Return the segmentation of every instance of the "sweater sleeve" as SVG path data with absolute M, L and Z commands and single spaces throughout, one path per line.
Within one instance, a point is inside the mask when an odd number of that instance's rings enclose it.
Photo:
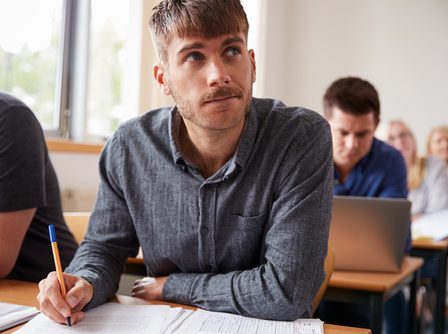
M 133 257 L 137 255 L 139 245 L 129 212 L 120 185 L 122 178 L 122 165 L 120 141 L 120 135 L 118 131 L 106 145 L 100 159 L 100 185 L 96 203 L 89 222 L 89 226 L 84 240 L 66 271 L 66 272 L 83 277 L 93 285 L 94 289 L 93 297 L 86 309 L 99 305 L 105 302 L 116 293 L 121 275 L 124 271 L 125 263 L 128 257 Z

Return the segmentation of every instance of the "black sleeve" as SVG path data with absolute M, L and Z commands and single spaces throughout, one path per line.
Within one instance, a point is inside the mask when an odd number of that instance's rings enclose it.
M 46 153 L 45 140 L 39 123 L 33 113 L 23 104 L 3 104 L 0 108 L 0 212 L 4 212 L 20 210 L 37 207 L 44 206 L 46 202 L 45 189 L 45 177 Z

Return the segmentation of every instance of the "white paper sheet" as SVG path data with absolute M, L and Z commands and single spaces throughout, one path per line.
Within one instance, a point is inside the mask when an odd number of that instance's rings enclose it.
M 6 329 L 22 323 L 27 321 L 40 312 L 34 307 L 25 306 L 14 304 L 0 302 L 0 332 Z
M 323 322 L 318 319 L 301 319 L 293 322 L 277 321 L 272 321 L 245 317 L 231 314 L 205 311 L 202 309 L 192 313 L 188 318 L 173 334 L 218 334 L 222 333 L 231 334 L 317 334 L 323 334 Z
M 172 334 L 176 332 L 183 324 L 186 320 L 194 311 L 191 310 L 181 309 L 181 311 L 177 314 L 175 318 L 171 319 L 169 323 L 167 322 L 169 321 L 165 321 L 164 329 L 161 334 Z
M 420 218 L 411 223 L 412 231 L 412 235 L 413 239 L 425 237 L 433 238 L 435 240 L 440 240 L 448 237 L 448 210 L 443 210 L 430 214 L 424 215 Z
M 85 318 L 80 322 L 70 327 L 66 325 L 56 323 L 49 319 L 43 314 L 37 316 L 15 333 L 23 334 L 34 333 L 38 334 L 81 333 L 137 334 L 150 333 L 160 333 L 162 329 L 165 319 L 170 309 L 170 306 L 138 305 L 130 305 L 114 303 L 106 303 L 87 312 Z
M 126 334 L 156 334 L 160 333 L 167 334 L 278 334 L 323 334 L 323 323 L 318 319 L 300 319 L 293 322 L 273 321 L 251 318 L 231 314 L 199 310 L 195 311 L 156 305 L 130 305 L 114 303 L 107 303 L 87 312 L 84 320 L 70 327 L 66 325 L 55 323 L 41 313 L 15 333 L 26 334 L 93 333 Z

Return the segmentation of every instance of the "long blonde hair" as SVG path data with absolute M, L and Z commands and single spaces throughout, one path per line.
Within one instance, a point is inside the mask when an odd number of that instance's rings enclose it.
M 423 181 L 426 175 L 426 171 L 427 159 L 426 157 L 416 157 L 416 159 L 414 163 L 409 167 L 408 174 L 408 187 L 410 190 L 415 189 L 419 187 Z
M 388 122 L 388 127 L 387 133 L 389 133 L 391 125 L 398 124 L 405 128 L 407 133 L 410 137 L 412 141 L 413 145 L 413 149 L 411 153 L 409 164 L 407 163 L 408 170 L 407 171 L 407 179 L 408 187 L 410 190 L 418 188 L 424 180 L 426 172 L 427 158 L 418 156 L 416 139 L 415 136 L 409 127 L 404 121 L 400 120 L 392 120 Z

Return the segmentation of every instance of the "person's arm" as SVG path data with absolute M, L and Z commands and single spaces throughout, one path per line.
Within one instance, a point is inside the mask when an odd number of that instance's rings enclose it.
M 435 158 L 430 158 L 433 160 L 427 160 L 427 173 L 426 180 L 423 182 L 427 183 L 427 192 L 428 194 L 425 212 L 422 213 L 430 213 L 438 211 L 444 209 L 448 209 L 448 169 L 444 163 L 444 162 Z
M 5 277 L 12 271 L 19 255 L 26 233 L 31 223 L 37 208 L 45 204 L 45 143 L 41 128 L 33 113 L 22 103 L 11 100 L 3 103 L 0 115 L 0 278 Z
M 398 151 L 388 157 L 387 165 L 384 172 L 384 178 L 382 181 L 382 186 L 380 192 L 375 197 L 398 198 L 407 198 L 408 193 L 407 178 L 407 171 L 405 163 L 403 158 Z
M 29 209 L 11 212 L 0 212 L 0 219 L 0 278 L 6 277 L 12 270 L 15 264 L 25 236 L 36 210 L 36 208 Z
M 41 312 L 54 321 L 65 324 L 67 316 L 72 316 L 72 322 L 76 323 L 84 318 L 84 311 L 106 302 L 116 291 L 127 257 L 137 255 L 138 245 L 131 219 L 126 206 L 120 183 L 122 178 L 121 169 L 122 165 L 119 130 L 117 132 L 106 145 L 100 157 L 100 185 L 95 207 L 90 217 L 88 229 L 83 242 L 69 266 L 65 270 L 64 276 L 67 293 L 65 300 L 62 298 L 56 272 L 51 272 L 48 277 L 40 282 L 38 298 Z
M 274 194 L 260 256 L 263 264 L 249 270 L 237 271 L 219 274 L 213 273 L 172 273 L 163 286 L 163 298 L 169 301 L 193 305 L 210 310 L 227 312 L 265 319 L 290 320 L 310 316 L 311 303 L 324 278 L 324 260 L 327 252 L 328 232 L 331 219 L 333 166 L 331 137 L 327 124 L 320 123 L 311 131 L 301 134 L 291 146 L 278 174 L 281 179 Z M 161 288 L 156 283 L 155 288 Z
M 120 132 L 118 131 L 106 145 L 100 159 L 100 184 L 95 207 L 90 217 L 89 224 L 84 241 L 77 251 L 75 257 L 65 271 L 66 272 L 84 278 L 93 286 L 93 295 L 86 309 L 102 304 L 115 294 L 118 288 L 119 281 L 128 257 L 136 257 L 138 250 L 139 244 L 122 190 L 122 183 L 123 177 L 121 167 L 123 165 L 120 142 Z
M 104 303 L 116 292 L 121 275 L 124 270 L 124 265 L 128 256 L 136 256 L 138 249 L 138 241 L 132 235 L 133 228 L 129 228 L 131 221 L 117 183 L 117 175 L 112 172 L 111 164 L 120 164 L 120 160 L 113 154 L 120 151 L 117 147 L 111 148 L 112 144 L 116 139 L 116 135 L 106 145 L 100 159 L 100 186 L 95 207 L 90 217 L 88 228 L 83 242 L 76 252 L 75 256 L 63 274 L 67 292 L 66 299 L 62 297 L 56 271 L 51 272 L 44 280 L 40 281 L 38 299 L 41 312 L 55 322 L 66 323 L 66 318 L 70 315 L 73 324 L 84 319 L 84 311 Z M 120 222 L 120 224 L 111 225 L 111 221 Z

